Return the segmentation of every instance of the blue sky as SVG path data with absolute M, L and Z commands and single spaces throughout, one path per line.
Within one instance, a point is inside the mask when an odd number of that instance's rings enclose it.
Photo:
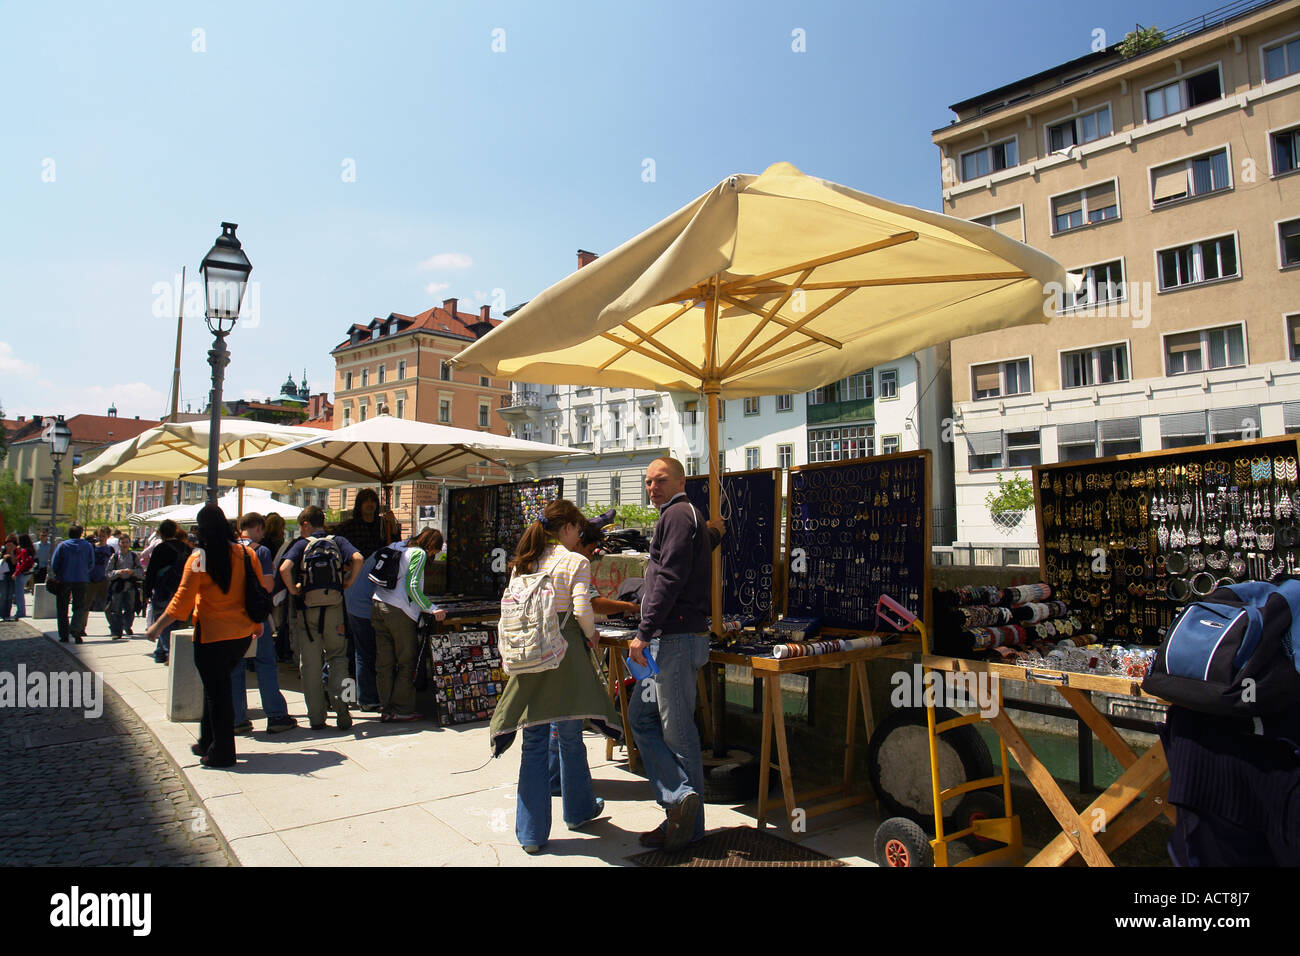
M 0 328 L 0 404 L 7 415 L 91 412 L 157 417 L 166 411 L 174 344 L 174 285 L 184 264 L 192 281 L 223 220 L 237 222 L 257 285 L 257 311 L 232 334 L 226 395 L 264 398 L 305 367 L 313 392 L 333 388 L 332 348 L 352 323 L 394 311 L 413 314 L 456 295 L 467 312 L 482 302 L 517 304 L 575 269 L 577 248 L 605 252 L 736 172 L 759 172 L 775 161 L 896 201 L 938 209 L 940 168 L 929 132 L 953 119 L 947 105 L 1088 52 L 1099 27 L 1113 43 L 1137 22 L 1167 26 L 1210 9 L 1167 0 L 973 3 L 669 2 L 654 3 L 62 3 L 56 6 L 0 2 L 0 72 L 8 96 L 0 152 L 0 286 L 6 298 Z M 198 409 L 207 399 L 209 336 L 196 301 L 186 311 L 180 398 Z M 805 52 L 793 51 L 795 30 L 803 31 Z M 647 158 L 655 165 L 653 182 L 642 180 Z

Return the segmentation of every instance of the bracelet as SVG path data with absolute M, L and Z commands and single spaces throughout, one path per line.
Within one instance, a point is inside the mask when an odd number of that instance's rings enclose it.
M 1217 582 L 1214 576 L 1208 572 L 1201 572 L 1194 576 L 1189 584 L 1191 593 L 1199 597 L 1204 597 L 1210 594 L 1217 587 Z
M 1169 600 L 1181 603 L 1185 602 L 1189 595 L 1190 588 L 1188 582 L 1181 578 L 1176 578 L 1169 581 L 1166 592 Z

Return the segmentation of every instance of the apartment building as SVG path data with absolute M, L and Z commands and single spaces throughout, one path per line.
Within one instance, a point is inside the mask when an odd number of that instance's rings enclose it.
M 507 434 L 506 424 L 492 414 L 508 391 L 508 383 L 453 368 L 450 361 L 460 350 L 499 324 L 485 304 L 477 314 L 459 312 L 457 298 L 447 298 L 442 305 L 413 316 L 395 313 L 350 327 L 346 339 L 331 351 L 336 363 L 333 427 L 338 428 L 367 420 L 386 408 L 393 417 L 446 424 L 461 429 Z M 422 506 L 441 518 L 447 484 L 506 480 L 506 473 L 493 465 L 468 465 L 464 474 L 438 482 L 404 482 L 394 486 L 393 509 L 406 532 L 414 528 Z M 329 501 L 332 508 L 351 509 L 357 489 L 331 491 Z
M 1032 514 L 1009 527 L 993 523 L 985 500 L 1000 475 L 1028 475 L 1029 465 L 1300 431 L 1300 20 L 1300 1 L 1235 5 L 1166 31 L 1161 45 L 1125 59 L 1116 45 L 953 105 L 956 120 L 931 135 L 940 152 L 944 213 L 984 223 L 1051 255 L 1083 280 L 1078 291 L 1062 290 L 1045 304 L 1050 324 L 981 334 L 951 343 L 958 543 L 1037 547 Z

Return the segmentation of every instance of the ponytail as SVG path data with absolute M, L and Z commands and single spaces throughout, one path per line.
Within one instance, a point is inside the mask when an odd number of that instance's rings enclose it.
M 523 574 L 536 572 L 536 563 L 545 550 L 551 538 L 558 534 L 560 528 L 567 524 L 583 525 L 584 518 L 581 512 L 572 502 L 562 499 L 547 504 L 538 519 L 530 524 L 519 541 L 514 557 L 509 566 L 513 573 Z

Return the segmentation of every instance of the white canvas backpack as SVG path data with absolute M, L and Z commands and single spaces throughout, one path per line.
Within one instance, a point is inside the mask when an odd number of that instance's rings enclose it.
M 549 570 L 526 574 L 516 574 L 511 577 L 501 601 L 501 615 L 498 627 L 498 642 L 504 668 L 509 675 L 543 672 L 559 666 L 567 650 L 567 640 L 561 632 L 569 617 L 568 611 L 561 622 L 555 609 L 555 591 Z

